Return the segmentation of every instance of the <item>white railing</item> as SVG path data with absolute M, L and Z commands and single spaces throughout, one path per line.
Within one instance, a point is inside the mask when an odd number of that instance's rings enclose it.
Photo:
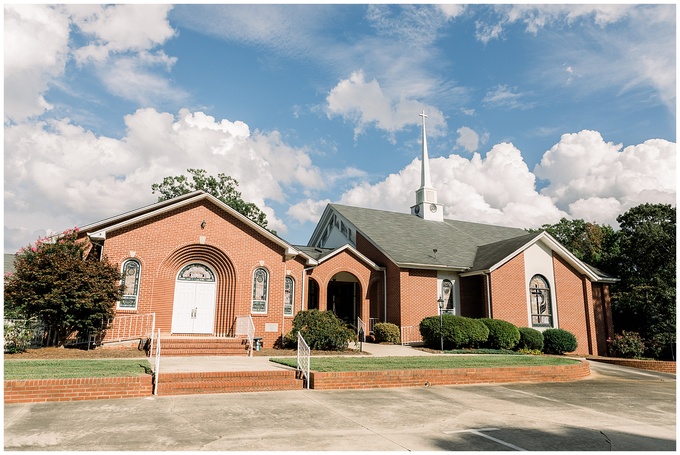
M 358 341 L 361 342 L 365 342 L 366 334 L 366 325 L 359 316 L 358 318 L 357 316 L 357 333 Z M 363 338 L 362 336 L 363 333 Z
M 379 318 L 369 318 L 369 333 L 374 331 L 374 328 L 375 324 L 379 322 Z
M 140 314 L 124 316 L 116 316 L 113 320 L 109 320 L 110 325 L 106 332 L 105 336 L 102 341 L 104 343 L 117 342 L 147 337 L 152 339 L 155 329 L 155 313 Z
M 249 315 L 247 316 L 237 316 L 236 320 L 235 335 L 238 336 L 245 336 L 248 338 L 249 346 L 249 356 L 253 355 L 254 345 L 253 347 L 255 328 L 254 323 L 251 316 Z
M 400 329 L 401 344 L 406 345 L 411 343 L 416 340 L 415 334 L 415 330 L 413 326 L 401 326 Z
M 161 342 L 160 331 L 160 327 L 158 330 L 158 336 L 157 340 L 155 356 L 154 375 L 154 386 L 153 395 L 157 395 L 157 390 L 160 377 L 159 372 L 160 364 Z
M 310 373 L 311 355 L 311 351 L 309 347 L 300 333 L 298 331 L 297 368 L 302 374 L 306 380 L 306 388 L 309 389 L 310 387 Z

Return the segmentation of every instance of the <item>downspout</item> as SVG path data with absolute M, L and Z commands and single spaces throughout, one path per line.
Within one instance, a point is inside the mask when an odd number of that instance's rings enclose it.
M 485 273 L 486 288 L 487 292 L 486 291 L 487 297 L 487 309 L 488 313 L 487 318 L 492 318 L 491 302 L 490 285 L 490 273 Z
M 383 322 L 387 323 L 387 287 L 386 272 L 386 268 L 383 268 L 383 281 L 384 301 L 384 320 Z

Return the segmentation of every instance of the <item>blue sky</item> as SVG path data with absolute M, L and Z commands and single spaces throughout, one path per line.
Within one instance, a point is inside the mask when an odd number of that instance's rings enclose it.
M 421 110 L 426 112 L 432 180 L 448 218 L 532 228 L 567 217 L 615 225 L 617 215 L 642 202 L 675 203 L 676 99 L 676 5 L 252 5 L 126 5 L 4 5 L 5 62 L 4 67 L 5 252 L 13 252 L 43 235 L 82 225 L 154 202 L 150 184 L 197 167 L 237 178 L 244 197 L 266 211 L 271 227 L 291 243 L 305 245 L 327 202 L 408 212 L 419 184 Z

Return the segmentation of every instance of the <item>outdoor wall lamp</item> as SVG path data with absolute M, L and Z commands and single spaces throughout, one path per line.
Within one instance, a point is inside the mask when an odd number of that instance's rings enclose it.
M 202 230 L 203 229 L 204 229 L 206 225 L 207 224 L 205 220 L 203 220 L 200 226 Z

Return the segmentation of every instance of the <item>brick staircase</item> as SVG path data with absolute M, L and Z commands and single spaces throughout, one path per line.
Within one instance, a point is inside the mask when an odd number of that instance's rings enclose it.
M 161 336 L 161 356 L 247 356 L 249 348 L 248 340 L 244 338 L 206 337 L 166 336 Z M 154 342 L 151 355 L 155 355 L 155 351 L 156 347 Z
M 158 394 L 163 396 L 174 395 L 221 393 L 296 390 L 304 388 L 304 380 L 298 379 L 296 370 L 282 370 L 280 371 L 255 371 L 223 372 L 161 373 L 158 388 Z

